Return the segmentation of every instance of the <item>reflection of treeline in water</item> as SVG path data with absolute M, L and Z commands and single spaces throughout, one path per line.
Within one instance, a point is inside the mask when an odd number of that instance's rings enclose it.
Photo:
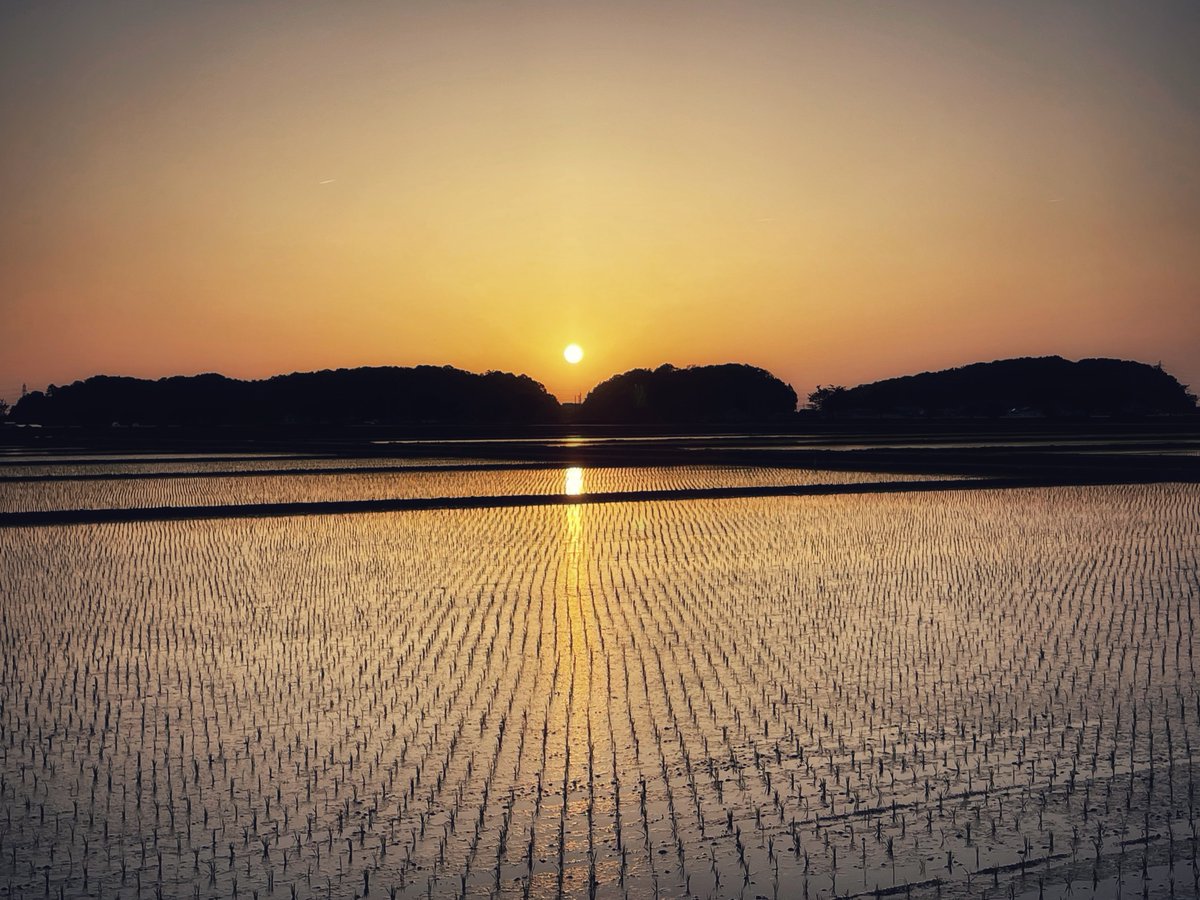
M 1056 356 L 1002 360 L 890 379 L 854 387 L 821 387 L 808 397 L 813 408 L 827 415 L 922 417 L 927 416 L 1083 416 L 1184 414 L 1196 412 L 1196 397 L 1160 366 L 1114 359 L 1085 359 L 1074 362 Z
M 364 368 L 283 375 L 260 381 L 242 381 L 213 374 L 152 380 L 103 376 L 27 394 L 12 408 L 10 420 L 26 424 L 85 426 L 134 425 L 349 425 L 366 424 L 533 425 L 570 421 L 606 424 L 780 423 L 793 417 L 798 399 L 793 388 L 762 368 L 738 364 L 632 370 L 598 384 L 577 407 L 564 407 L 537 382 L 527 376 L 498 372 L 475 374 L 448 367 Z M 1195 396 L 1159 366 L 1108 359 L 1067 360 L 1052 357 L 1000 361 L 893 379 L 854 387 L 821 387 L 809 396 L 810 407 L 823 416 L 1082 416 L 1184 414 L 1196 412 Z

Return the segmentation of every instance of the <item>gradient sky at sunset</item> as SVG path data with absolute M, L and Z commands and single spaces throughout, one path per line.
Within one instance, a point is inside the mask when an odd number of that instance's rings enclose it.
M 344 366 L 430 363 L 525 372 L 565 399 L 630 366 L 740 361 L 765 366 L 806 395 L 817 383 L 849 383 L 1016 355 L 1114 356 L 1162 363 L 1195 389 L 1200 372 L 1200 4 L 1137 2 L 581 2 L 39 2 L 7 0 L 0 9 L 0 397 L 100 373 L 147 376 L 214 371 L 241 377 Z M 583 363 L 568 367 L 561 349 L 575 340 L 587 351 Z

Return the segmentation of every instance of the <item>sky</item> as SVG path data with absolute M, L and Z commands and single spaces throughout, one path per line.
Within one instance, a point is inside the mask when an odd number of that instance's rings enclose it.
M 564 401 L 634 366 L 746 362 L 771 370 L 805 396 L 819 384 L 851 384 L 973 362 L 1024 355 L 1108 356 L 1158 362 L 1194 389 L 1200 384 L 1200 17 L 1197 3 L 998 0 L 994 2 L 602 2 L 246 2 L 4 0 L 0 23 L 0 398 L 101 373 L 155 377 L 213 371 L 244 378 L 345 366 L 433 364 L 528 373 Z M 561 352 L 572 341 L 584 347 L 584 361 L 570 367 Z

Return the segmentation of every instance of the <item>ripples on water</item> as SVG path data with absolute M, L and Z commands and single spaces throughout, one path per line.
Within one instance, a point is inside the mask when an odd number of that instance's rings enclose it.
M 0 896 L 221 897 L 488 896 L 833 896 L 904 885 L 945 896 L 1138 893 L 1195 895 L 1195 747 L 1200 741 L 1195 619 L 1200 603 L 1200 488 L 1160 485 L 644 503 L 0 529 L 3 667 L 0 683 Z M 692 468 L 343 475 L 43 483 L 47 503 L 254 498 L 258 490 L 367 495 L 403 477 L 415 491 L 587 492 L 623 485 L 729 484 L 813 475 L 799 470 Z

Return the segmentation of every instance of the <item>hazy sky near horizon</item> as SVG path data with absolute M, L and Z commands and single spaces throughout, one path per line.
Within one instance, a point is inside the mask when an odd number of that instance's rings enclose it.
M 981 360 L 1023 355 L 1114 356 L 1161 363 L 1185 382 L 1200 382 L 1200 5 L 1190 2 L 662 2 L 92 2 L 8 0 L 0 8 L 0 397 L 100 373 L 151 376 L 212 371 L 243 377 L 343 366 L 432 363 L 529 373 L 563 400 L 628 367 L 742 361 L 769 368 L 805 395 L 819 383 L 854 383 Z M 575 340 L 588 354 L 577 368 L 564 363 L 561 348 Z

